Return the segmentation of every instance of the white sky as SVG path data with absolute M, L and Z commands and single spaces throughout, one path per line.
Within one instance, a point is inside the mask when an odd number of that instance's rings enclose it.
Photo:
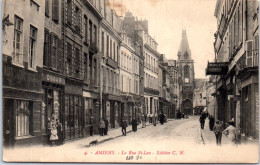
M 208 60 L 212 61 L 214 58 L 214 50 L 213 46 L 214 38 L 214 33 L 217 29 L 216 20 L 214 16 L 214 12 L 215 8 L 216 0 L 113 0 L 118 2 L 122 1 L 125 6 L 127 10 L 131 11 L 138 19 L 142 19 L 146 18 L 148 21 L 149 31 L 148 29 L 150 35 L 155 38 L 159 45 L 158 48 L 159 53 L 165 54 L 167 59 L 177 59 L 177 53 L 181 40 L 182 28 L 186 28 L 188 40 L 194 62 L 195 70 L 195 78 L 206 78 L 205 69 L 207 65 Z

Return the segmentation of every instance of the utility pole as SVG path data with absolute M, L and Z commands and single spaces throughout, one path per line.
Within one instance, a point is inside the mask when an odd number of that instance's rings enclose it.
M 103 77 L 102 62 L 102 53 L 100 52 L 98 53 L 99 61 L 100 61 L 99 64 L 100 81 L 99 83 L 100 85 L 99 89 L 100 99 L 100 119 L 104 118 L 103 117 L 103 112 L 102 108 L 103 108 L 102 98 L 103 84 Z

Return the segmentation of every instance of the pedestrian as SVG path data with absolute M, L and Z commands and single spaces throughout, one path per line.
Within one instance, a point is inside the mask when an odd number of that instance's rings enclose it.
M 165 121 L 164 117 L 165 117 L 163 113 L 161 113 L 160 116 L 160 122 L 162 126 L 164 123 L 164 119 Z
M 223 127 L 220 121 L 217 120 L 216 123 L 213 128 L 213 132 L 215 133 L 216 139 L 216 144 L 220 146 L 221 146 L 221 142 L 222 136 Z
M 51 145 L 52 146 L 55 144 L 57 144 L 57 140 L 59 139 L 57 133 L 57 129 L 56 124 L 52 124 L 51 133 L 50 139 Z
M 105 124 L 104 135 L 107 135 L 108 133 L 108 125 L 109 123 L 106 117 L 104 120 Z
M 204 129 L 205 120 L 204 115 L 201 115 L 199 120 L 201 125 L 201 129 Z
M 227 136 L 230 141 L 231 144 L 236 145 L 237 141 L 236 134 L 236 129 L 234 125 L 234 119 L 232 119 L 229 121 L 229 125 L 223 132 L 223 134 Z
M 121 125 L 122 127 L 122 132 L 124 136 L 126 136 L 126 132 L 127 122 L 123 117 Z
M 48 140 L 48 144 L 51 145 L 50 137 L 51 137 L 52 123 L 51 118 L 48 118 L 48 127 L 47 132 Z
M 133 117 L 132 124 L 132 129 L 135 133 L 137 130 L 137 120 L 134 118 Z
M 145 121 L 145 117 L 143 113 L 142 112 L 141 120 L 142 124 L 142 128 L 144 128 L 146 125 Z
M 100 136 L 103 136 L 104 135 L 105 123 L 103 119 L 101 119 L 99 124 L 100 132 Z
M 58 145 L 62 145 L 63 143 L 63 132 L 62 123 L 58 120 L 60 119 L 56 119 L 57 131 L 58 138 L 59 138 L 57 142 Z
M 153 125 L 156 126 L 156 115 L 154 113 L 153 118 Z
M 93 116 L 91 116 L 90 119 L 90 136 L 93 136 L 93 127 L 94 121 L 93 120 Z
M 214 123 L 215 125 L 215 120 L 213 116 L 211 115 L 210 114 L 209 121 L 209 125 L 210 131 L 213 131 Z

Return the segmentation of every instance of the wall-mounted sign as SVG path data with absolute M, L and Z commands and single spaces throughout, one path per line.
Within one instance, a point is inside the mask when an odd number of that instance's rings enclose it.
M 65 85 L 65 79 L 57 76 L 53 75 L 46 73 L 48 74 L 43 73 L 43 81 L 49 82 L 57 84 Z
M 228 63 L 226 62 L 215 62 L 211 63 L 208 63 L 208 65 L 206 69 L 206 75 L 223 75 L 227 73 L 228 69 Z

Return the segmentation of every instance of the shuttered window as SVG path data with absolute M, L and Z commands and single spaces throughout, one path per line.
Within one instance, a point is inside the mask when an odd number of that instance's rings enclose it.
M 67 0 L 67 23 L 70 25 L 72 25 L 72 0 Z
M 56 70 L 57 68 L 58 52 L 59 52 L 58 47 L 58 41 L 59 43 L 57 36 L 53 34 L 51 36 L 51 67 Z
M 49 49 L 49 33 L 46 29 L 45 31 L 44 38 L 44 45 L 43 60 L 43 65 L 48 67 L 49 65 L 49 61 L 48 63 L 49 59 L 49 54 L 50 56 Z
M 53 21 L 58 22 L 59 20 L 59 0 L 52 0 L 52 17 Z
M 64 58 L 62 50 L 63 44 L 62 40 L 58 40 L 58 46 L 57 50 L 58 48 L 57 61 L 57 68 L 59 72 L 63 73 L 64 69 L 63 68 L 64 64 L 63 66 Z
M 45 14 L 48 18 L 49 16 L 49 0 L 45 0 Z

